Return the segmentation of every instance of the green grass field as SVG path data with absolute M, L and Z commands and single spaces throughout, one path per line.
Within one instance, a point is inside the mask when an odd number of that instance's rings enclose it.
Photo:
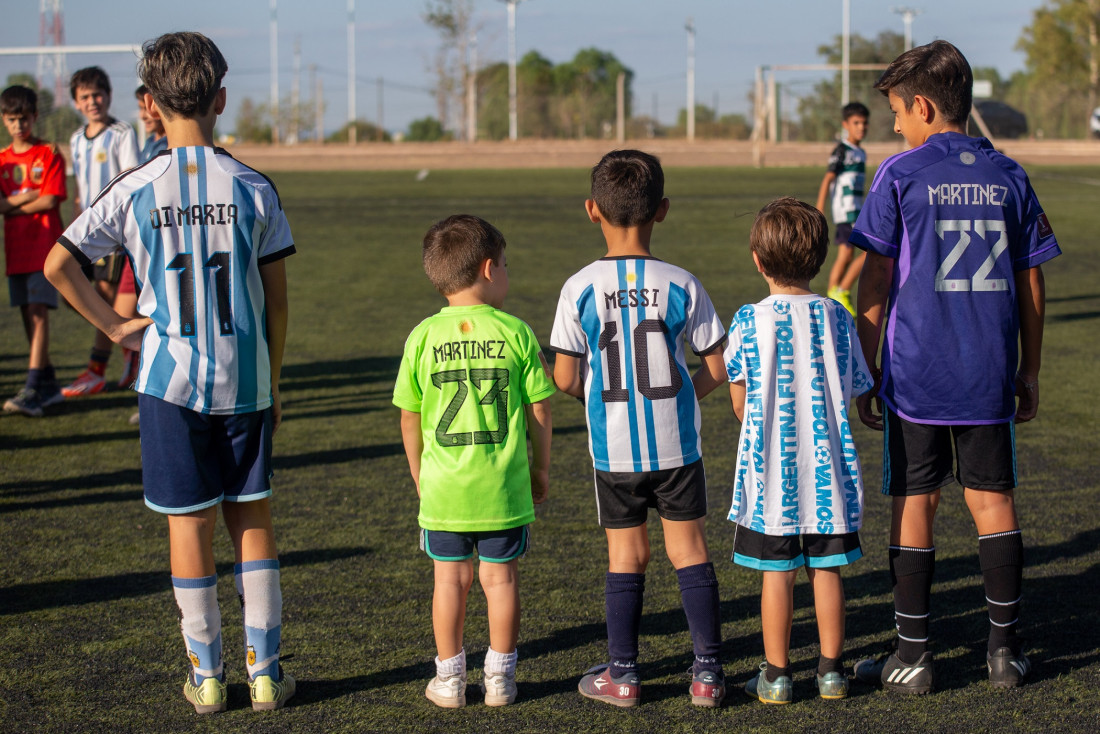
M 118 390 L 58 406 L 44 420 L 0 415 L 0 731 L 541 731 L 1093 731 L 1100 720 L 1100 439 L 1098 435 L 1100 276 L 1096 223 L 1100 168 L 1033 169 L 1032 178 L 1066 254 L 1047 265 L 1048 308 L 1039 418 L 1018 431 L 1021 515 L 1027 555 L 1022 628 L 1037 670 L 1024 689 L 994 692 L 985 680 L 984 655 L 987 620 L 973 528 L 959 491 L 946 491 L 938 522 L 933 624 L 937 692 L 912 700 L 855 684 L 849 699 L 827 703 L 815 697 L 816 634 L 807 585 L 798 584 L 792 644 L 796 702 L 767 708 L 739 691 L 760 660 L 759 575 L 731 564 L 732 526 L 727 520 L 738 427 L 726 400 L 717 392 L 704 401 L 704 448 L 711 485 L 708 533 L 721 587 L 725 661 L 731 693 L 721 710 L 699 710 L 688 703 L 691 650 L 674 573 L 660 551 L 660 525 L 650 522 L 655 557 L 648 575 L 642 637 L 643 706 L 619 711 L 576 694 L 580 672 L 606 657 L 603 604 L 606 545 L 596 523 L 583 415 L 576 400 L 555 396 L 551 499 L 539 509 L 532 550 L 521 567 L 520 699 L 514 707 L 489 710 L 472 687 L 469 706 L 459 711 L 438 710 L 423 697 L 434 653 L 430 622 L 431 563 L 417 548 L 416 498 L 403 453 L 391 391 L 404 339 L 414 324 L 443 305 L 420 268 L 420 240 L 430 223 L 455 212 L 477 213 L 496 224 L 507 236 L 511 289 L 505 308 L 526 320 L 546 345 L 560 286 L 568 275 L 603 252 L 600 231 L 583 216 L 587 171 L 435 171 L 421 183 L 410 173 L 307 173 L 275 176 L 300 252 L 289 261 L 291 320 L 283 385 L 285 422 L 276 439 L 274 512 L 283 571 L 285 668 L 298 678 L 300 691 L 286 710 L 260 716 L 247 707 L 240 614 L 233 589 L 231 548 L 223 532 L 217 541 L 230 712 L 200 719 L 179 694 L 186 666 L 168 574 L 166 522 L 142 505 L 138 431 L 126 421 L 137 405 L 133 393 Z M 767 295 L 746 248 L 753 212 L 783 193 L 813 200 L 820 170 L 676 169 L 668 171 L 669 217 L 654 233 L 654 253 L 698 274 L 727 323 L 737 307 Z M 894 632 L 886 553 L 888 503 L 877 491 L 881 475 L 880 435 L 856 427 L 868 489 L 863 539 L 866 556 L 844 574 L 849 602 L 847 664 L 879 651 Z M 75 377 L 85 361 L 93 331 L 64 307 L 52 319 L 53 358 L 61 379 Z M 27 347 L 15 309 L 0 314 L 0 393 L 5 398 L 21 387 Z M 474 681 L 488 642 L 484 601 L 475 585 L 468 611 L 466 641 Z M 117 355 L 107 375 L 118 377 Z

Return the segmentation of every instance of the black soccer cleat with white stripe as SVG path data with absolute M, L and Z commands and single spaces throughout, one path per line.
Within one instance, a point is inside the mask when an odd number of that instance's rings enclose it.
M 927 694 L 933 689 L 932 651 L 925 651 L 915 663 L 909 664 L 901 661 L 895 653 L 885 654 L 876 659 L 867 659 L 856 663 L 853 669 L 854 674 L 857 679 L 866 683 L 879 684 L 889 690 L 906 694 Z
M 1008 646 L 998 648 L 993 654 L 987 654 L 987 663 L 990 683 L 995 688 L 1012 688 L 1020 686 L 1031 672 L 1032 666 L 1025 654 L 1015 655 Z

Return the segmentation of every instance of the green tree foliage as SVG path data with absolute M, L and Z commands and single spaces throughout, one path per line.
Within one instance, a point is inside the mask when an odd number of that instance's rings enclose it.
M 1048 137 L 1083 137 L 1087 132 L 1087 120 L 1100 95 L 1100 0 L 1047 0 L 1042 6 L 1034 11 L 1031 25 L 1024 28 L 1016 47 L 1026 54 L 1026 71 L 1013 77 L 1007 100 L 1027 112 L 1033 130 L 1040 131 Z
M 270 142 L 272 138 L 272 132 L 269 111 L 265 105 L 257 105 L 248 97 L 244 97 L 239 105 L 236 121 L 236 136 L 242 142 L 263 143 Z
M 440 35 L 440 44 L 429 66 L 429 70 L 436 78 L 434 91 L 439 119 L 445 128 L 456 130 L 461 137 L 465 124 L 465 91 L 468 71 L 467 60 L 468 45 L 476 28 L 473 22 L 473 0 L 427 0 L 422 16 L 423 20 Z
M 747 118 L 740 114 L 729 114 L 717 117 L 714 108 L 701 104 L 696 104 L 695 123 L 695 134 L 697 138 L 706 139 L 747 139 L 751 133 L 751 126 Z M 687 108 L 681 108 L 678 113 L 677 124 L 672 134 L 679 136 L 686 136 L 687 124 Z
M 376 141 L 389 142 L 393 140 L 390 134 L 373 123 L 362 120 L 355 120 L 356 139 L 359 143 Z M 324 139 L 326 143 L 347 143 L 349 128 L 352 123 L 347 123 Z
M 838 70 L 832 78 L 815 85 L 811 94 L 800 99 L 798 104 L 799 128 L 802 139 L 813 141 L 828 141 L 838 136 L 841 129 L 842 76 Z M 893 121 L 883 96 L 872 87 L 881 74 L 881 71 L 850 71 L 850 101 L 857 101 L 867 105 L 871 113 L 869 121 L 867 140 L 888 140 L 893 138 Z M 904 50 L 904 37 L 896 32 L 884 31 L 871 40 L 855 34 L 850 37 L 850 64 L 888 64 Z M 842 60 L 842 38 L 838 35 L 830 44 L 819 47 L 818 53 L 826 63 L 840 64 Z
M 429 116 L 415 120 L 410 123 L 408 133 L 405 139 L 411 142 L 432 142 L 451 139 L 451 135 L 445 131 L 440 121 L 433 117 Z
M 22 85 L 35 90 L 37 94 L 37 106 L 38 116 L 35 128 L 35 135 L 45 141 L 66 145 L 73 132 L 83 124 L 82 117 L 63 100 L 57 107 L 53 91 L 39 87 L 32 75 L 25 73 L 17 73 L 8 76 L 5 86 Z M 11 143 L 11 137 L 0 125 L 0 147 L 5 147 Z

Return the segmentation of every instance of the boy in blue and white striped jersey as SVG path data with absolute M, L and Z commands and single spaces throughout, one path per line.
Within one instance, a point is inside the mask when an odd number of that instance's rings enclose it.
M 227 702 L 212 542 L 219 504 L 236 550 L 235 579 L 244 610 L 248 676 L 254 710 L 280 708 L 295 691 L 294 679 L 282 673 L 279 663 L 282 599 L 270 507 L 271 441 L 282 417 L 278 386 L 287 324 L 285 258 L 296 251 L 272 181 L 213 146 L 213 127 L 227 100 L 221 81 L 228 67 L 217 46 L 199 33 L 172 33 L 145 44 L 140 73 L 149 89 L 145 102 L 163 118 L 171 150 L 117 177 L 64 233 L 46 262 L 46 275 L 77 310 L 115 342 L 142 352 L 138 378 L 144 494 L 147 506 L 168 516 L 172 580 L 191 666 L 183 694 L 200 714 L 225 710 Z M 81 266 L 117 248 L 124 247 L 140 289 L 139 318 L 124 319 L 101 299 L 81 273 Z

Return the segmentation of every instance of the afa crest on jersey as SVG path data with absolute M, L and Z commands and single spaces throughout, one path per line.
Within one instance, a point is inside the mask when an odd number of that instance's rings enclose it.
M 247 665 L 252 666 L 256 665 L 256 654 L 254 646 L 249 645 L 247 649 Z

